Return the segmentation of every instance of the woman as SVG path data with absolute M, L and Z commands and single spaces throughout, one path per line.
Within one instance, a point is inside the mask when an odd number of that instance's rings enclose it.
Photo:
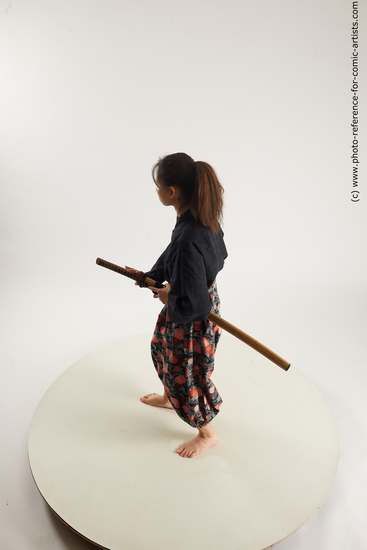
M 220 303 L 216 285 L 216 275 L 223 267 L 227 253 L 220 224 L 223 207 L 223 189 L 212 167 L 205 162 L 195 161 L 184 153 L 176 153 L 160 159 L 153 168 L 152 175 L 157 187 L 158 198 L 164 206 L 173 205 L 177 213 L 177 222 L 172 234 L 171 242 L 150 271 L 145 273 L 129 268 L 132 272 L 147 276 L 162 283 L 167 282 L 162 289 L 149 288 L 155 293 L 154 297 L 165 304 L 158 318 L 151 344 L 152 359 L 158 375 L 164 386 L 163 395 L 149 394 L 141 398 L 142 402 L 150 405 L 174 409 L 183 420 L 198 430 L 198 435 L 175 451 L 182 457 L 192 458 L 218 443 L 219 438 L 211 423 L 219 411 L 222 400 L 210 378 L 214 367 L 214 356 L 221 332 L 220 328 L 206 319 L 211 310 L 219 315 Z

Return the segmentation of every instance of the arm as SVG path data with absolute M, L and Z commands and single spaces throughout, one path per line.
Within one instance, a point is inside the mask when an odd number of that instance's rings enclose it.
M 176 323 L 189 323 L 205 319 L 209 314 L 211 310 L 211 302 L 208 291 L 204 259 L 193 242 L 186 242 L 181 245 L 176 252 L 170 266 L 171 277 L 168 298 L 168 314 L 171 320 Z
M 155 281 L 162 283 L 166 280 L 165 277 L 165 260 L 167 253 L 168 246 L 166 249 L 161 255 L 158 259 L 153 266 L 150 271 L 144 273 L 145 276 L 155 280 Z

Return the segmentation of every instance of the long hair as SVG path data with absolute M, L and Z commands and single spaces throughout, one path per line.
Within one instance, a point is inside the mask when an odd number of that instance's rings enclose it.
M 216 232 L 220 230 L 223 214 L 223 196 L 224 190 L 218 179 L 214 170 L 208 163 L 201 161 L 195 162 L 191 157 L 184 153 L 175 153 L 161 158 L 153 167 L 152 172 L 152 176 L 155 183 L 159 182 L 166 188 L 172 186 L 178 188 L 186 201 L 185 204 L 190 204 L 190 210 L 196 220 L 201 222 L 205 226 Z

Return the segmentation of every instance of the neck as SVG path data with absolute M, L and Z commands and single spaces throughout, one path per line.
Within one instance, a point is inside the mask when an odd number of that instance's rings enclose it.
M 179 207 L 175 207 L 178 218 L 179 217 L 190 208 L 190 204 L 189 203 L 185 203 Z

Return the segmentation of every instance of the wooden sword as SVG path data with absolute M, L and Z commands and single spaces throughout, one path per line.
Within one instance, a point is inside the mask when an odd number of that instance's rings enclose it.
M 287 372 L 291 364 L 285 360 L 268 348 L 238 328 L 211 311 L 206 319 L 219 326 L 251 347 Z M 132 273 L 117 265 L 97 257 L 96 263 L 101 266 L 116 272 L 139 282 L 139 286 L 144 287 L 164 288 L 164 285 L 146 276 L 142 281 L 140 276 Z

